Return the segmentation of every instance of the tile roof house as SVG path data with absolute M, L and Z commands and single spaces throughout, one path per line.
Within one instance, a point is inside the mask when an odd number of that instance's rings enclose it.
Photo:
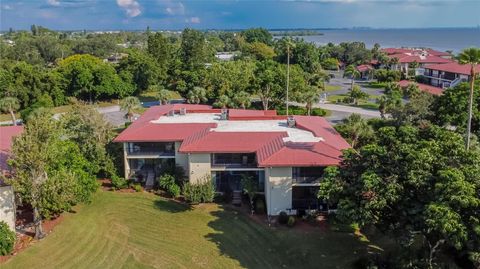
M 259 191 L 265 195 L 268 215 L 277 215 L 282 211 L 293 214 L 298 210 L 327 210 L 326 205 L 317 199 L 316 194 L 324 168 L 328 166 L 338 166 L 341 162 L 342 151 L 351 147 L 324 118 L 311 116 L 293 116 L 287 120 L 286 116 L 277 115 L 276 110 L 245 110 L 237 109 L 221 110 L 201 105 L 192 105 L 177 104 L 152 107 L 113 140 L 124 144 L 125 177 L 142 181 L 147 187 L 151 187 L 155 178 L 165 170 L 161 170 L 173 164 L 183 168 L 190 182 L 198 182 L 207 176 L 212 178 L 217 192 L 230 193 L 238 193 L 242 191 L 241 178 L 247 176 L 257 181 Z
M 428 84 L 435 87 L 444 88 L 454 87 L 460 83 L 469 81 L 471 74 L 471 66 L 467 64 L 468 65 L 462 65 L 456 62 L 450 62 L 451 63 L 425 65 L 424 69 L 423 76 L 426 80 Z M 480 72 L 480 65 L 477 65 L 475 69 L 476 74 Z
M 0 126 L 0 174 L 6 175 L 10 173 L 10 169 L 7 163 L 7 161 L 10 157 L 11 148 L 13 143 L 13 138 L 19 135 L 23 132 L 23 126 Z M 2 183 L 0 179 L 0 186 Z
M 421 75 L 424 66 L 430 64 L 435 64 L 448 63 L 453 62 L 452 55 L 446 52 L 442 52 L 430 49 L 412 48 L 386 48 L 381 50 L 383 52 L 387 54 L 387 57 L 391 59 L 396 58 L 398 63 L 390 65 L 390 68 L 394 70 L 399 70 L 403 73 L 408 76 L 409 74 L 409 69 L 411 69 L 411 64 L 417 63 L 418 67 L 414 70 L 410 70 L 414 75 Z

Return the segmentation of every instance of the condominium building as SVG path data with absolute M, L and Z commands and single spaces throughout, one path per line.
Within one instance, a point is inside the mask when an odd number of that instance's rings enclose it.
M 273 110 L 267 110 L 213 109 L 209 106 L 203 105 L 173 104 L 152 107 L 120 134 L 114 141 L 124 144 L 125 177 L 141 179 L 147 187 L 153 186 L 155 180 L 162 172 L 163 168 L 173 165 L 183 168 L 189 181 L 195 183 L 211 177 L 217 192 L 242 192 L 241 177 L 250 177 L 257 182 L 259 192 L 264 194 L 268 215 L 277 215 L 282 211 L 293 214 L 300 210 L 316 209 L 325 211 L 326 205 L 317 199 L 318 186 L 325 168 L 329 166 L 337 166 L 341 163 L 342 150 L 349 149 L 349 145 L 324 118 L 313 116 L 294 116 L 288 117 L 279 115 Z

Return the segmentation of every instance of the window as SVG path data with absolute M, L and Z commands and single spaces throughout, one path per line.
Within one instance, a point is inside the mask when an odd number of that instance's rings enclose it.
M 212 165 L 231 167 L 255 167 L 256 165 L 256 158 L 254 153 L 243 153 L 239 154 L 235 153 L 214 153 L 212 159 Z
M 318 183 L 323 175 L 323 174 L 325 167 L 293 167 L 292 171 L 293 183 Z

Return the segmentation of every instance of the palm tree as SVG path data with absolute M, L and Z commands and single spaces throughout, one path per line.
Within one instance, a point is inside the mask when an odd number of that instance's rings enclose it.
M 233 98 L 233 99 L 236 105 L 237 105 L 243 109 L 245 109 L 250 106 L 251 102 L 250 96 L 247 92 L 243 91 L 239 91 Z
M 304 103 L 305 101 L 307 111 L 307 115 L 310 116 L 313 105 L 314 104 L 319 102 L 320 100 L 320 95 L 319 88 L 313 86 L 309 86 L 307 91 L 303 93 L 303 94 L 301 98 Z
M 170 92 L 168 90 L 162 89 L 157 93 L 157 98 L 159 101 L 161 105 L 163 105 L 168 104 L 168 103 L 170 99 Z
M 354 65 L 350 65 L 346 67 L 344 74 L 344 76 L 350 76 L 351 78 L 351 89 L 353 89 L 354 84 L 354 80 L 358 77 L 360 76 L 360 72 L 358 71 Z
M 363 137 L 370 137 L 373 132 L 372 128 L 365 119 L 364 119 L 358 114 L 353 113 L 347 118 L 343 120 L 342 128 L 351 142 L 352 149 L 358 145 L 359 140 Z
M 12 123 L 15 127 L 16 123 L 16 120 L 15 113 L 20 107 L 20 105 L 18 99 L 14 97 L 5 97 L 1 99 L 0 100 L 0 109 L 1 111 L 10 113 L 12 119 Z
M 214 104 L 214 106 L 221 107 L 223 109 L 228 108 L 226 107 L 230 106 L 231 102 L 229 97 L 225 95 L 221 95 Z
M 140 108 L 141 106 L 141 104 L 138 98 L 133 96 L 131 96 L 124 98 L 121 102 L 121 109 L 127 111 L 127 113 L 126 115 L 130 121 L 132 121 L 134 110 Z
M 473 108 L 474 85 L 476 77 L 476 68 L 480 63 L 480 49 L 476 48 L 469 48 L 462 51 L 459 55 L 458 59 L 460 64 L 470 64 L 471 69 L 470 70 L 470 91 L 469 98 L 468 113 L 467 130 L 467 134 L 466 147 L 468 150 L 470 146 L 471 134 L 471 125 Z
M 188 103 L 199 104 L 202 102 L 206 102 L 208 100 L 206 97 L 206 91 L 204 88 L 198 87 L 194 87 L 194 89 L 189 91 L 187 95 L 187 101 Z

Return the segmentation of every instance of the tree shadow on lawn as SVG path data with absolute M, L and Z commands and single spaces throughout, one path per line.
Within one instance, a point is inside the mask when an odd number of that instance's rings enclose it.
M 190 205 L 173 200 L 159 199 L 154 201 L 154 206 L 158 209 L 172 213 L 181 213 L 183 212 L 192 210 L 192 208 Z
M 270 227 L 254 221 L 242 213 L 221 206 L 221 210 L 210 213 L 216 218 L 207 224 L 216 232 L 207 234 L 205 238 L 215 244 L 222 255 L 233 259 L 239 262 L 240 266 L 248 268 L 351 268 L 356 260 L 370 252 L 376 252 L 369 243 L 358 239 L 353 233 L 313 228 L 314 229 L 299 229 L 299 227 L 289 228 L 283 226 L 277 227 Z

